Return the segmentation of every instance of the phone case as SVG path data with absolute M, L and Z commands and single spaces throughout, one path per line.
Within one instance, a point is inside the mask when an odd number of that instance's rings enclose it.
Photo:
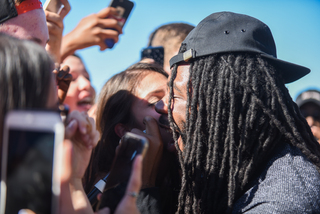
M 141 51 L 141 60 L 145 58 L 148 58 L 155 59 L 153 60 L 161 66 L 163 66 L 164 60 L 164 48 L 161 46 L 157 47 L 153 47 L 149 46 L 151 47 L 146 48 Z
M 113 16 L 107 18 L 112 18 L 117 20 L 119 25 L 123 28 L 123 27 L 127 20 L 134 6 L 134 4 L 132 1 L 126 0 L 115 0 L 110 3 L 109 7 L 113 7 L 117 9 L 118 13 L 119 13 L 118 16 Z M 112 49 L 115 43 L 113 39 L 107 39 L 104 41 L 108 48 Z M 113 30 L 115 30 L 114 28 Z

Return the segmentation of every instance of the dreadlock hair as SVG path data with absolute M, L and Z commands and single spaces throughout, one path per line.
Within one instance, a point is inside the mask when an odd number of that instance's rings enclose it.
M 259 173 L 262 165 L 266 163 L 275 148 L 286 143 L 290 144 L 300 149 L 305 156 L 313 163 L 320 173 L 320 146 L 313 136 L 307 122 L 301 114 L 297 106 L 292 100 L 281 76 L 269 61 L 254 53 L 224 53 L 201 57 L 190 63 L 189 80 L 187 86 L 187 104 L 185 132 L 186 138 L 183 152 L 179 151 L 179 158 L 182 170 L 182 180 L 177 213 L 231 213 L 235 202 L 248 190 L 248 185 Z M 168 106 L 171 106 L 173 97 L 173 82 L 177 74 L 177 65 L 175 65 L 169 84 L 170 90 Z M 168 113 L 171 127 L 175 126 L 170 107 Z M 178 134 L 174 133 L 175 143 L 177 147 Z M 186 48 L 182 45 L 180 52 L 184 52 Z

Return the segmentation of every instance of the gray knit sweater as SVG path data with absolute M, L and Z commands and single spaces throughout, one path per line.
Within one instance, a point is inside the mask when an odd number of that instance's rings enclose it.
M 295 213 L 299 214 L 304 213 L 320 213 L 320 175 L 313 164 L 304 156 L 298 148 L 286 144 L 285 146 L 277 150 L 258 179 L 254 181 L 251 187 L 236 203 L 234 207 L 233 213 L 244 213 L 248 214 L 255 213 Z

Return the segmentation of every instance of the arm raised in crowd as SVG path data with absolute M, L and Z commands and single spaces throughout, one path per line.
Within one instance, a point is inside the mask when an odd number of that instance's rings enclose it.
M 61 52 L 60 47 L 61 49 L 62 36 L 64 27 L 63 20 L 67 14 L 68 14 L 71 9 L 70 5 L 68 1 L 69 0 L 61 0 L 61 1 L 64 6 L 59 12 L 58 14 L 56 13 L 45 10 L 45 12 L 47 23 L 49 34 L 49 41 L 46 46 L 46 50 L 54 57 L 55 62 L 60 64 L 61 63 L 60 52 Z
M 95 126 L 95 121 L 84 112 L 72 111 L 68 117 L 67 122 L 66 133 L 65 148 L 65 167 L 62 179 L 62 186 L 65 190 L 62 190 L 61 205 L 65 212 L 61 211 L 61 213 L 69 213 L 72 209 L 76 214 L 83 213 L 87 214 L 93 212 L 91 205 L 84 191 L 82 183 L 82 179 L 90 160 L 92 149 L 96 146 L 100 136 Z M 136 204 L 136 197 L 132 197 L 129 193 L 134 192 L 138 193 L 141 187 L 142 161 L 142 156 L 137 156 L 133 166 L 129 183 L 125 195 L 117 208 L 116 213 L 120 214 L 139 213 Z M 98 211 L 98 214 L 109 214 L 109 209 L 107 208 Z M 69 145 L 71 141 L 73 145 Z
M 63 171 L 61 179 L 61 188 L 60 205 L 60 209 L 59 213 L 64 214 L 78 214 L 80 213 L 93 214 L 93 211 L 89 202 L 87 201 L 82 201 L 82 209 L 76 208 L 74 206 L 74 201 L 75 199 L 72 194 L 70 196 L 70 190 L 74 190 L 70 184 L 72 183 L 73 161 L 74 161 L 72 156 L 74 152 L 73 148 L 75 145 L 69 140 L 64 140 L 64 158 Z M 131 194 L 133 192 L 139 193 L 141 187 L 142 161 L 142 156 L 138 155 L 135 159 L 132 170 L 130 180 L 127 187 L 126 192 L 123 198 L 116 209 L 115 214 L 139 214 L 136 204 L 136 197 L 132 197 Z M 110 212 L 109 208 L 105 208 L 98 211 L 97 214 L 109 214 Z M 78 190 L 78 194 L 81 198 L 76 200 L 81 200 L 82 197 L 85 196 L 85 193 L 81 194 L 81 190 Z
M 96 145 L 98 141 L 99 137 L 99 133 L 96 129 L 94 120 L 91 118 L 89 118 L 87 114 L 83 112 L 81 113 L 77 111 L 72 111 L 69 115 L 67 119 L 66 135 L 66 139 L 70 139 L 72 143 L 71 173 L 70 177 L 69 184 L 70 191 L 73 208 L 80 213 L 88 213 L 92 212 L 92 209 L 83 188 L 82 182 L 82 178 L 87 167 L 90 159 L 92 150 Z
M 122 34 L 122 29 L 118 24 L 117 20 L 113 19 L 106 19 L 106 17 L 117 14 L 117 9 L 109 7 L 102 9 L 99 13 L 90 15 L 82 19 L 74 29 L 69 33 L 63 37 L 61 49 L 61 60 L 65 59 L 69 55 L 73 54 L 76 50 L 85 48 L 96 45 L 100 46 L 100 50 L 102 51 L 108 48 L 104 42 L 105 39 L 113 39 L 117 43 L 119 38 L 119 34 Z

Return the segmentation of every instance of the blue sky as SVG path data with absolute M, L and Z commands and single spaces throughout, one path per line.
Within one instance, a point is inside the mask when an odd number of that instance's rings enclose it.
M 277 58 L 305 66 L 311 69 L 311 73 L 305 77 L 293 83 L 287 84 L 290 94 L 294 98 L 303 90 L 307 88 L 320 88 L 320 0 L 270 0 L 266 1 L 254 0 L 175 0 L 134 0 L 135 6 L 127 22 L 119 41 L 112 50 L 99 51 L 99 47 L 91 47 L 77 52 L 82 56 L 90 73 L 93 86 L 99 92 L 104 83 L 113 75 L 123 70 L 132 64 L 139 61 L 140 52 L 147 44 L 149 34 L 160 25 L 172 22 L 183 22 L 196 25 L 204 18 L 214 12 L 227 11 L 235 12 L 249 15 L 259 19 L 268 25 L 272 31 L 277 48 Z M 97 12 L 109 4 L 109 0 L 96 0 L 92 1 L 82 0 L 69 0 L 72 9 L 65 19 L 65 27 L 64 34 L 70 32 L 78 23 L 83 17 Z

